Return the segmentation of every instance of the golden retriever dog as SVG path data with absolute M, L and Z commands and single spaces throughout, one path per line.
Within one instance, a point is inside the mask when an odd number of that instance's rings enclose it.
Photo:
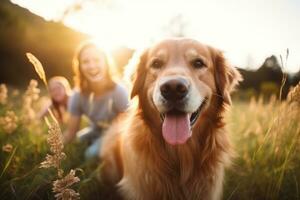
M 241 78 L 237 70 L 228 65 L 221 51 L 192 39 L 182 38 L 175 38 L 162 41 L 147 49 L 141 56 L 135 74 L 131 97 L 137 97 L 138 103 L 136 107 L 131 109 L 111 126 L 103 140 L 101 154 L 103 165 L 101 176 L 106 183 L 115 184 L 122 199 L 139 200 L 200 200 L 213 200 L 221 198 L 224 173 L 224 167 L 229 164 L 231 152 L 230 142 L 225 130 L 225 125 L 223 117 L 225 109 L 231 102 L 230 93 Z

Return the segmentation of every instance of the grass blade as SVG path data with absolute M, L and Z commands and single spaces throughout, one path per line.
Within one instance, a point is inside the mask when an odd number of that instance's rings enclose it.
M 46 86 L 47 86 L 47 82 L 45 72 L 41 63 L 34 55 L 30 53 L 26 53 L 26 55 L 29 60 L 33 65 L 35 69 L 35 70 L 39 76 L 43 81 Z
M 9 159 L 5 165 L 5 166 L 0 176 L 0 178 L 1 178 L 10 164 L 14 155 L 16 151 L 17 147 L 16 146 L 12 153 Z

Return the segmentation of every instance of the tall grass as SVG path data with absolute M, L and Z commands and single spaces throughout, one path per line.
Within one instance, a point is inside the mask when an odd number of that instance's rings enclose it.
M 234 161 L 233 166 L 227 173 L 225 188 L 225 199 L 280 199 L 295 200 L 300 198 L 300 116 L 300 104 L 296 101 L 279 101 L 273 96 L 265 103 L 261 97 L 257 100 L 253 98 L 250 103 L 236 101 L 228 117 L 230 122 L 229 127 L 236 151 L 236 157 Z

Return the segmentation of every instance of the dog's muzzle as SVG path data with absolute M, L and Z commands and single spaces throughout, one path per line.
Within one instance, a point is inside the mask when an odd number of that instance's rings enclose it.
M 169 78 L 165 78 L 160 84 L 160 87 L 159 87 L 161 95 L 163 98 L 165 104 L 172 109 L 176 107 L 176 106 L 180 106 L 180 104 L 183 104 L 188 93 L 189 92 L 190 84 L 188 80 L 182 77 L 177 77 L 171 78 L 173 77 L 167 77 Z
M 192 133 L 192 128 L 198 118 L 200 113 L 206 102 L 206 97 L 202 98 L 193 88 L 189 79 L 183 76 L 168 76 L 161 79 L 158 85 L 156 92 L 153 93 L 158 95 L 154 96 L 154 100 L 155 104 L 160 112 L 162 123 L 162 133 L 165 141 L 172 145 L 183 144 L 191 137 Z M 193 97 L 195 99 L 190 99 Z

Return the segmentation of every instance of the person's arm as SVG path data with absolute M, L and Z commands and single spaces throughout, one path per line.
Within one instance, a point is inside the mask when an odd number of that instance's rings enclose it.
M 117 91 L 114 96 L 114 107 L 117 112 L 117 113 L 122 112 L 126 110 L 129 104 L 128 95 L 127 89 L 124 87 L 120 85 L 116 86 L 118 87 Z
M 64 143 L 68 143 L 72 141 L 75 137 L 77 132 L 79 129 L 80 125 L 80 121 L 81 117 L 79 116 L 71 115 L 69 120 L 68 127 L 66 131 L 63 135 L 63 139 Z
M 82 114 L 81 110 L 80 101 L 80 93 L 78 92 L 74 92 L 72 96 L 70 98 L 68 102 L 68 111 L 70 114 L 70 116 L 67 129 L 64 134 L 63 137 L 63 139 L 64 143 L 68 143 L 72 141 L 76 135 L 76 134 L 80 127 L 81 114 Z
M 52 102 L 50 101 L 48 101 L 43 107 L 39 113 L 38 112 L 37 119 L 42 119 L 45 115 L 46 117 L 47 112 L 48 114 L 48 109 L 50 109 L 52 105 Z

